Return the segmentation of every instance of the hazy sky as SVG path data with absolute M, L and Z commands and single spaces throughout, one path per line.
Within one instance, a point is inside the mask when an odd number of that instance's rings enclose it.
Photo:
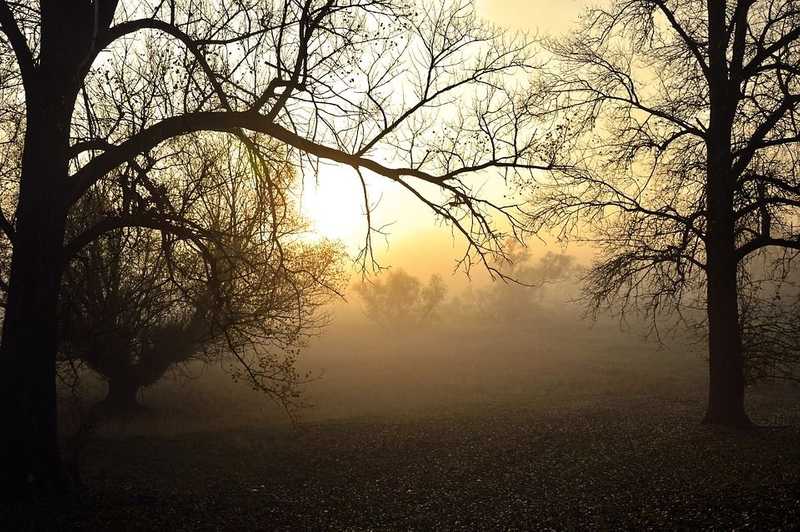
M 484 17 L 501 25 L 521 30 L 554 34 L 563 32 L 573 24 L 584 7 L 590 4 L 587 0 L 477 0 L 478 7 Z
M 433 216 L 403 189 L 382 178 L 367 176 L 371 200 L 379 203 L 373 215 L 376 225 L 388 224 L 388 248 L 381 239 L 377 241 L 376 249 L 382 262 L 395 266 L 400 266 L 415 274 L 421 274 L 432 271 L 446 273 L 452 270 L 455 262 L 464 252 L 463 242 L 453 241 L 450 229 L 437 224 Z M 363 241 L 366 228 L 363 213 L 363 195 L 358 179 L 350 168 L 329 165 L 322 168 L 318 179 L 306 177 L 302 209 L 313 223 L 316 231 L 327 237 L 343 240 L 354 253 Z M 583 9 L 589 4 L 588 0 L 476 0 L 480 15 L 499 25 L 532 33 L 557 35 L 568 30 Z

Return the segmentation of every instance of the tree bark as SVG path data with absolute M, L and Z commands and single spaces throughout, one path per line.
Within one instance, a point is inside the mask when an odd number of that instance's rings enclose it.
M 68 170 L 70 127 L 74 106 L 82 81 L 82 71 L 94 28 L 93 6 L 88 2 L 43 2 L 41 8 L 41 44 L 38 64 L 25 81 L 26 111 L 25 133 L 7 301 L 0 344 L 0 363 L 3 369 L 0 396 L 4 435 L 0 442 L 0 492 L 8 497 L 60 493 L 67 485 L 59 450 L 56 390 L 56 358 L 58 347 L 58 302 L 63 266 L 63 244 L 68 205 Z
M 742 343 L 739 324 L 737 269 L 738 263 L 736 250 L 733 194 L 735 178 L 732 174 L 731 134 L 737 104 L 738 90 L 730 80 L 726 53 L 725 24 L 726 2 L 722 0 L 708 0 L 709 33 L 709 68 L 710 108 L 709 129 L 707 133 L 707 197 L 708 223 L 706 240 L 707 270 L 707 310 L 709 333 L 709 395 L 705 423 L 739 427 L 751 425 L 745 411 L 744 398 L 745 385 Z
M 140 384 L 134 379 L 123 376 L 108 378 L 108 390 L 106 398 L 102 402 L 102 407 L 105 412 L 110 415 L 127 415 L 140 411 L 144 408 L 138 401 L 138 393 L 140 389 Z
M 736 262 L 729 259 L 727 251 L 731 247 L 715 244 L 709 246 L 708 263 L 707 309 L 709 333 L 709 387 L 708 406 L 704 423 L 740 427 L 752 425 L 745 411 L 745 388 L 743 352 L 739 324 L 738 299 L 736 277 Z
M 37 493 L 58 491 L 64 486 L 57 439 L 56 358 L 58 343 L 57 308 L 62 269 L 61 253 L 66 213 L 58 187 L 66 175 L 66 167 L 59 168 L 58 154 L 47 155 L 52 133 L 45 117 L 40 116 L 28 123 L 16 227 L 0 354 L 4 380 L 0 402 L 5 410 L 4 423 L 5 436 L 0 444 L 0 467 L 2 471 L 2 489 L 11 495 L 24 495 L 32 491 Z

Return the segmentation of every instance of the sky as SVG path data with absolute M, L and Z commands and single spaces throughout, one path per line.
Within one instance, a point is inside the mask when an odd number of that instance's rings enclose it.
M 478 9 L 485 18 L 500 25 L 520 30 L 553 35 L 562 33 L 570 28 L 585 7 L 590 3 L 586 0 L 477 0 Z
M 432 272 L 443 274 L 453 273 L 458 259 L 464 254 L 464 242 L 458 238 L 454 239 L 451 229 L 437 222 L 432 214 L 405 190 L 383 178 L 375 176 L 366 176 L 371 201 L 378 206 L 373 212 L 374 226 L 385 226 L 387 236 L 376 240 L 375 251 L 382 265 L 402 268 L 416 275 L 426 275 Z M 352 169 L 332 164 L 321 167 L 319 175 L 305 177 L 303 189 L 302 210 L 312 223 L 315 234 L 342 241 L 352 255 L 363 245 L 366 228 L 363 203 L 363 193 L 357 176 Z M 569 30 L 585 7 L 590 3 L 586 0 L 476 0 L 480 16 L 497 25 L 538 35 L 559 35 Z

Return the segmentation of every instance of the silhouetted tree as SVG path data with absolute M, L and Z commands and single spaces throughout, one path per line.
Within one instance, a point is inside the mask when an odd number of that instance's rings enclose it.
M 744 272 L 740 276 L 740 326 L 743 345 L 746 383 L 752 384 L 764 381 L 779 381 L 800 382 L 800 329 L 797 325 L 800 314 L 800 285 L 797 271 L 777 269 L 768 262 L 767 272 L 760 268 L 753 268 L 756 272 Z
M 555 319 L 562 309 L 574 311 L 578 308 L 567 309 L 565 304 L 578 297 L 577 288 L 583 271 L 574 256 L 564 253 L 547 252 L 535 259 L 530 248 L 509 239 L 506 243 L 506 257 L 495 265 L 504 273 L 505 279 L 495 279 L 486 286 L 469 285 L 466 289 L 451 298 L 442 313 L 459 326 L 469 323 L 469 327 L 477 327 L 485 333 L 484 328 L 514 330 L 523 327 L 530 331 L 533 323 L 547 327 L 548 320 Z M 565 319 L 575 319 L 575 315 Z
M 488 287 L 478 290 L 474 295 L 475 308 L 487 322 L 509 325 L 530 319 L 541 306 L 542 299 L 548 286 L 568 282 L 578 283 L 580 273 L 580 269 L 574 256 L 562 253 L 548 252 L 534 261 L 529 249 L 514 242 L 509 242 L 509 257 L 503 269 L 509 280 L 496 280 Z M 562 293 L 565 298 L 560 303 L 564 303 L 567 296 Z
M 473 172 L 497 169 L 510 174 L 551 167 L 551 144 L 533 139 L 533 119 L 526 101 L 506 81 L 532 67 L 527 42 L 501 34 L 476 20 L 471 1 L 441 1 L 418 10 L 399 0 L 89 0 L 21 2 L 1 1 L 0 6 L 2 88 L 2 174 L 6 179 L 0 226 L 11 244 L 1 352 L 3 371 L 0 400 L 6 437 L 0 442 L 0 484 L 10 495 L 58 487 L 60 478 L 55 381 L 58 340 L 58 300 L 65 257 L 109 231 L 135 226 L 167 228 L 190 239 L 191 227 L 164 223 L 174 197 L 197 191 L 197 183 L 159 183 L 155 176 L 170 165 L 181 136 L 206 130 L 235 134 L 254 159 L 266 157 L 256 133 L 285 145 L 292 161 L 305 167 L 324 159 L 380 175 L 401 185 L 468 239 L 472 258 L 497 252 L 498 232 L 488 212 L 500 212 L 513 227 L 519 225 L 514 206 L 498 205 L 481 198 L 467 180 Z M 68 217 L 85 192 L 104 182 L 118 190 L 118 206 L 72 241 L 64 241 Z M 370 256 L 370 227 L 363 257 Z
M 401 269 L 396 269 L 388 272 L 373 280 L 362 282 L 356 286 L 357 292 L 363 300 L 367 316 L 374 322 L 387 327 L 406 327 L 437 319 L 439 309 L 446 298 L 447 288 L 441 277 L 433 274 L 426 284 Z
M 710 380 L 706 423 L 745 426 L 750 423 L 745 411 L 745 365 L 740 331 L 739 276 L 754 258 L 769 248 L 784 249 L 787 261 L 800 249 L 800 239 L 795 220 L 800 206 L 798 106 L 800 102 L 800 11 L 794 0 L 624 0 L 587 12 L 581 31 L 551 46 L 555 59 L 552 76 L 540 86 L 553 97 L 550 108 L 566 116 L 559 134 L 576 139 L 569 153 L 573 167 L 550 182 L 540 180 L 534 195 L 540 206 L 533 215 L 538 228 L 560 228 L 564 235 L 592 230 L 603 251 L 588 277 L 588 289 L 594 305 L 642 305 L 652 314 L 669 309 L 680 309 L 700 293 L 698 305 L 707 310 Z
M 197 144 L 183 163 L 170 166 L 171 180 L 189 179 L 205 171 L 208 190 L 199 196 L 184 199 L 179 206 L 184 218 L 194 220 L 195 240 L 202 250 L 153 229 L 136 227 L 111 231 L 80 250 L 65 272 L 62 289 L 62 357 L 67 361 L 82 361 L 108 381 L 108 394 L 104 403 L 106 413 L 128 413 L 137 409 L 138 389 L 155 383 L 172 367 L 190 361 L 224 363 L 238 377 L 244 377 L 253 387 L 290 408 L 298 401 L 297 385 L 303 377 L 295 370 L 295 356 L 306 335 L 322 324 L 316 309 L 338 290 L 342 279 L 340 264 L 343 255 L 325 241 L 312 244 L 297 240 L 304 228 L 294 209 L 265 195 L 277 193 L 265 183 L 280 184 L 282 193 L 293 183 L 288 165 L 256 174 L 244 153 L 240 153 L 230 139 L 194 138 Z M 109 210 L 109 198 L 95 189 L 79 201 L 81 215 L 74 223 L 85 226 L 90 214 Z M 271 207 L 282 205 L 279 234 L 265 230 L 272 216 Z
M 209 334 L 210 301 L 186 302 L 170 285 L 157 242 L 153 244 L 147 234 L 138 236 L 119 230 L 89 245 L 64 276 L 61 307 L 62 337 L 61 357 L 66 362 L 83 362 L 108 381 L 108 392 L 103 405 L 108 413 L 130 413 L 139 408 L 137 397 L 139 388 L 156 383 L 171 366 L 186 361 L 200 351 Z

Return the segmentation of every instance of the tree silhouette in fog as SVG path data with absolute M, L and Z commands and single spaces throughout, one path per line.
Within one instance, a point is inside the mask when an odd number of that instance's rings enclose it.
M 561 300 L 556 303 L 564 306 L 569 298 L 565 283 L 574 283 L 578 281 L 581 271 L 574 256 L 563 253 L 547 252 L 535 261 L 529 249 L 514 242 L 509 242 L 509 258 L 503 270 L 511 280 L 496 280 L 489 286 L 474 293 L 472 305 L 482 318 L 490 322 L 508 324 L 524 322 L 534 316 L 538 317 L 548 286 L 559 285 Z
M 505 257 L 492 265 L 503 274 L 485 286 L 479 287 L 470 286 L 465 290 L 450 297 L 448 287 L 439 275 L 431 275 L 427 282 L 400 269 L 393 269 L 374 278 L 356 284 L 355 289 L 363 303 L 365 313 L 371 321 L 388 328 L 416 326 L 437 322 L 447 325 L 481 324 L 485 326 L 518 327 L 527 321 L 540 320 L 548 287 L 556 286 L 560 296 L 550 303 L 563 306 L 570 297 L 570 289 L 578 280 L 583 271 L 574 256 L 563 253 L 548 252 L 534 260 L 530 249 L 512 239 L 505 241 Z M 547 313 L 554 314 L 556 309 L 548 308 Z
M 153 176 L 172 164 L 177 138 L 196 132 L 222 132 L 235 135 L 255 162 L 269 158 L 273 146 L 265 148 L 259 134 L 283 145 L 290 160 L 304 172 L 313 172 L 321 159 L 353 167 L 355 180 L 368 171 L 396 182 L 461 234 L 470 243 L 465 265 L 498 252 L 502 234 L 489 213 L 499 214 L 512 227 L 521 228 L 514 199 L 499 205 L 481 196 L 469 176 L 489 170 L 514 175 L 552 167 L 553 141 L 535 137 L 535 120 L 526 96 L 517 92 L 519 77 L 533 67 L 528 43 L 477 21 L 471 1 L 438 2 L 418 10 L 399 0 L 90 0 L 22 2 L 1 1 L 0 10 L 2 85 L 0 89 L 3 193 L 0 227 L 7 238 L 10 261 L 0 355 L 3 363 L 2 405 L 7 437 L 0 442 L 1 485 L 10 495 L 54 489 L 63 483 L 58 446 L 55 376 L 59 336 L 59 291 L 66 257 L 106 233 L 129 227 L 173 228 L 152 214 L 157 210 L 171 213 L 174 197 L 197 191 L 195 183 L 163 184 Z M 65 242 L 67 221 L 86 192 L 102 184 L 117 191 L 113 208 L 72 242 Z M 363 260 L 369 262 L 373 229 L 368 229 Z M 371 202 L 365 197 L 368 226 Z
M 298 240 L 304 228 L 285 192 L 293 183 L 291 167 L 285 164 L 256 173 L 244 153 L 239 153 L 233 139 L 188 138 L 181 164 L 172 164 L 164 181 L 191 180 L 204 173 L 207 190 L 201 195 L 185 196 L 177 206 L 183 224 L 193 226 L 192 237 L 140 227 L 113 230 L 79 250 L 64 274 L 61 305 L 62 341 L 61 357 L 67 362 L 82 361 L 108 381 L 108 394 L 103 404 L 105 413 L 131 413 L 138 409 L 138 389 L 155 383 L 170 369 L 187 362 L 217 363 L 288 408 L 298 403 L 298 384 L 304 378 L 296 370 L 295 359 L 306 335 L 321 326 L 323 317 L 316 310 L 341 286 L 341 252 L 324 241 L 312 245 Z M 74 220 L 76 226 L 91 226 L 90 215 L 99 216 L 110 207 L 110 198 L 98 186 L 79 201 L 81 215 Z M 267 230 L 273 207 L 281 207 L 281 221 L 275 234 Z M 283 201 L 268 197 L 267 181 L 281 189 Z
M 800 329 L 797 325 L 800 314 L 800 275 L 796 270 L 775 270 L 771 261 L 767 261 L 767 270 L 756 264 L 740 278 L 740 323 L 745 361 L 745 380 L 749 384 L 765 381 L 779 381 L 800 382 Z
M 710 377 L 706 423 L 749 426 L 744 404 L 745 365 L 740 327 L 740 285 L 750 266 L 771 248 L 783 251 L 769 256 L 775 269 L 785 268 L 800 248 L 796 219 L 800 205 L 798 106 L 800 102 L 800 12 L 795 1 L 726 0 L 633 0 L 612 2 L 608 8 L 589 10 L 580 31 L 549 46 L 556 57 L 550 77 L 540 87 L 552 97 L 550 105 L 565 117 L 561 126 L 575 142 L 563 155 L 573 164 L 568 172 L 555 172 L 553 180 L 539 179 L 533 197 L 540 204 L 532 215 L 538 228 L 559 229 L 563 236 L 592 233 L 603 252 L 589 273 L 587 287 L 594 306 L 641 307 L 651 314 L 695 306 L 706 310 Z
M 433 321 L 439 318 L 439 310 L 447 295 L 447 288 L 442 278 L 438 275 L 432 275 L 426 283 L 400 269 L 394 269 L 373 280 L 365 281 L 356 285 L 356 290 L 362 299 L 367 317 L 376 323 L 388 327 L 407 327 Z

